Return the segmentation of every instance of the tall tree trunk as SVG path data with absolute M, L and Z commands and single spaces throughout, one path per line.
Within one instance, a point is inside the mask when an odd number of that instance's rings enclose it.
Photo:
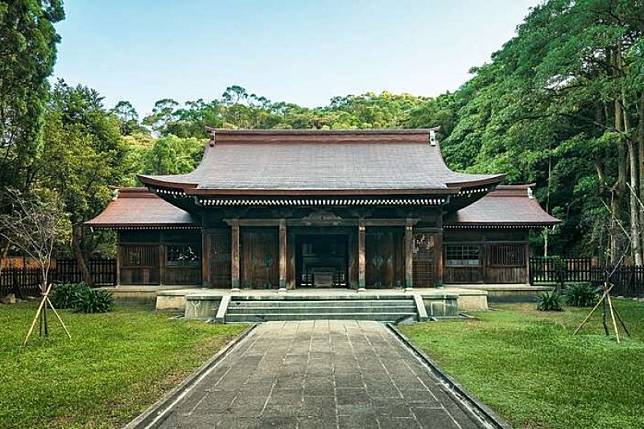
M 89 285 L 93 284 L 93 280 L 89 271 L 81 248 L 82 234 L 81 225 L 72 225 L 72 245 L 78 268 L 81 273 L 84 282 Z
M 639 105 L 637 109 L 638 119 L 638 128 L 637 137 L 638 147 L 639 163 L 638 161 L 640 175 L 639 176 L 639 197 L 640 203 L 644 203 L 644 92 L 641 92 L 639 99 Z M 640 239 L 644 241 L 644 237 L 641 233 L 641 228 L 644 223 L 644 204 L 640 204 L 639 207 L 640 235 Z M 644 248 L 644 242 L 640 241 L 641 244 Z
M 635 141 L 629 141 L 628 145 L 630 172 L 630 187 L 629 191 L 630 213 L 630 223 L 631 247 L 633 254 L 635 265 L 642 265 L 642 259 L 640 233 L 639 220 L 639 205 L 637 193 L 638 185 L 637 154 L 637 147 Z
M 640 218 L 639 214 L 640 210 L 638 194 L 639 177 L 640 173 L 638 166 L 638 147 L 634 137 L 629 134 L 631 128 L 627 109 L 626 108 L 626 100 L 625 95 L 622 91 L 621 107 L 623 112 L 624 131 L 627 136 L 628 142 L 630 177 L 629 201 L 630 205 L 630 226 L 631 244 L 635 265 L 642 266 L 642 254 L 640 226 Z
M 616 96 L 613 103 L 614 127 L 619 136 L 618 145 L 618 156 L 617 160 L 618 174 L 617 180 L 612 190 L 611 207 L 611 229 L 610 233 L 611 239 L 611 264 L 615 264 L 620 257 L 621 244 L 622 240 L 621 238 L 622 232 L 619 223 L 622 219 L 622 201 L 626 188 L 626 171 L 627 167 L 626 150 L 623 135 L 623 112 L 620 97 Z M 613 59 L 615 66 L 615 74 L 618 78 L 621 73 L 622 60 L 621 59 L 621 46 L 617 46 L 613 52 Z
M 621 238 L 622 232 L 619 223 L 622 219 L 622 200 L 626 187 L 626 149 L 622 138 L 621 138 L 623 123 L 622 112 L 619 100 L 617 98 L 614 103 L 614 122 L 616 131 L 620 134 L 620 138 L 618 142 L 618 155 L 617 159 L 618 175 L 617 180 L 612 188 L 611 203 L 611 226 L 610 231 L 611 245 L 610 254 L 611 264 L 617 262 L 620 256 L 621 244 L 622 240 Z

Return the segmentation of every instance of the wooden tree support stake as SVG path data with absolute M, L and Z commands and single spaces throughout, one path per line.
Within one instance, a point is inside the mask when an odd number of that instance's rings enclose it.
M 47 304 L 49 305 L 61 324 L 70 340 L 72 337 L 62 319 L 52 304 L 48 296 L 50 291 L 52 287 L 51 283 L 46 290 L 43 296 L 29 330 L 23 343 L 21 347 L 25 347 L 32 333 L 37 321 L 38 321 L 45 306 Z

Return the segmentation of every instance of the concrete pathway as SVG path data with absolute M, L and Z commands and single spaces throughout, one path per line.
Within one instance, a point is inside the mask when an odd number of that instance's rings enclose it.
M 261 325 L 184 396 L 160 427 L 167 428 L 314 428 L 457 428 L 466 429 L 483 427 L 470 413 L 463 410 L 454 398 L 445 391 L 437 379 L 380 323 L 360 321 L 306 321 L 302 322 L 268 322 Z

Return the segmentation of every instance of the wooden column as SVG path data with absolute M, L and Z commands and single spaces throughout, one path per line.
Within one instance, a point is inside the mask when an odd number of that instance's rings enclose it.
M 525 246 L 525 262 L 526 266 L 525 277 L 525 284 L 530 284 L 530 262 L 529 264 L 530 257 L 529 244 L 527 241 L 524 246 Z
M 279 224 L 279 291 L 286 292 L 287 272 L 287 236 L 286 221 L 282 219 Z
M 443 285 L 444 271 L 444 262 L 443 239 L 443 229 L 441 229 L 435 236 L 434 248 L 436 265 L 435 278 L 433 286 L 438 287 Z
M 405 275 L 405 289 L 409 290 L 413 288 L 413 226 L 409 223 L 405 225 L 404 242 Z
M 230 222 L 231 226 L 231 290 L 236 291 L 240 291 L 240 229 L 238 220 L 234 220 Z
M 365 243 L 365 228 L 364 221 L 360 219 L 358 226 L 358 291 L 366 291 L 366 266 Z
M 118 286 L 121 284 L 121 267 L 122 255 L 121 236 L 121 232 L 117 230 L 117 237 L 116 260 L 116 274 L 115 285 Z M 24 263 L 23 266 L 25 266 Z
M 164 241 L 163 232 L 160 232 L 159 237 L 159 253 L 158 251 L 159 257 L 159 285 L 163 285 L 165 282 L 165 265 L 166 260 L 165 253 L 166 249 Z
M 202 281 L 202 286 L 207 287 L 212 287 L 210 280 L 210 268 L 209 264 L 210 256 L 210 235 L 207 229 L 202 228 L 202 255 L 201 259 Z

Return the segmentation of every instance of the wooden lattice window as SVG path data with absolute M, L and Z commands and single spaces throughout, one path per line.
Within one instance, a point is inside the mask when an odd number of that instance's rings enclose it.
M 413 248 L 412 252 L 413 266 L 413 283 L 414 287 L 430 287 L 434 285 L 436 264 L 435 263 L 435 234 L 428 232 L 415 232 L 413 236 Z
M 143 245 L 139 246 L 122 246 L 122 263 L 124 267 L 154 267 L 159 265 L 159 248 L 155 245 Z
M 488 261 L 490 266 L 517 267 L 521 267 L 526 265 L 526 255 L 525 244 L 519 243 L 496 243 L 490 245 L 488 255 L 489 253 Z
M 476 267 L 481 265 L 481 249 L 480 245 L 474 244 L 445 244 L 445 263 L 447 267 Z

